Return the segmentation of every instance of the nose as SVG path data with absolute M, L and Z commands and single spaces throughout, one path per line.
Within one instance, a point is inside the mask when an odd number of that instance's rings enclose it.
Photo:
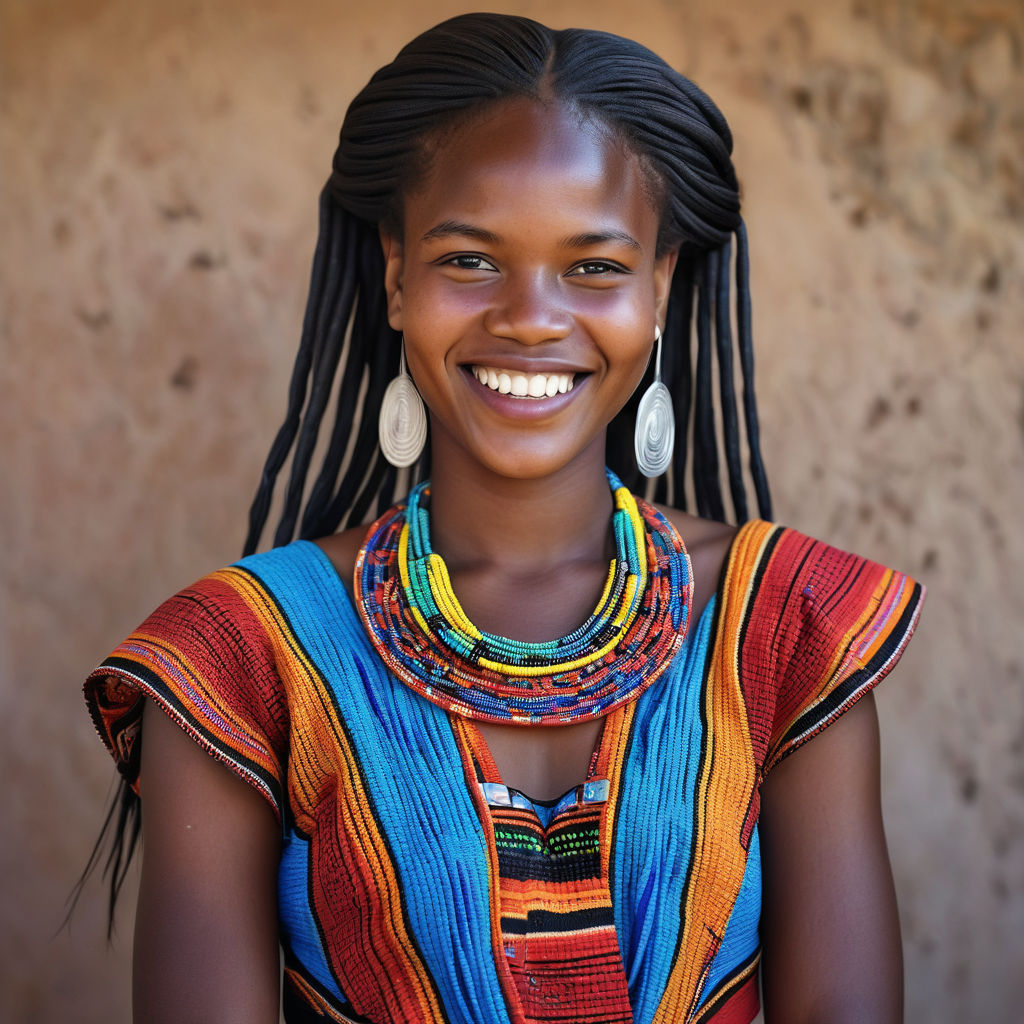
M 525 345 L 534 345 L 566 338 L 572 331 L 572 317 L 564 302 L 558 280 L 552 280 L 547 273 L 538 270 L 509 277 L 494 297 L 494 301 L 485 317 L 484 325 L 492 335 L 513 340 Z

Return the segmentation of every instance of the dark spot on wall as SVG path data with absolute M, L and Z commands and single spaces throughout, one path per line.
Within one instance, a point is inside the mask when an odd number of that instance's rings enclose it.
M 848 219 L 851 225 L 857 228 L 864 228 L 868 222 L 868 213 L 864 206 L 856 206 L 848 215 Z
M 193 356 L 186 356 L 170 378 L 170 383 L 173 388 L 186 392 L 192 391 L 196 385 L 199 366 L 198 362 Z
M 1002 901 L 1008 899 L 1010 895 L 1009 888 L 1004 878 L 995 874 L 991 879 L 991 885 L 992 891 L 996 898 Z
M 874 517 L 874 510 L 871 504 L 863 502 L 857 507 L 857 518 L 862 523 L 869 523 Z
M 1002 524 L 999 517 L 989 506 L 979 503 L 978 510 L 982 524 L 990 535 L 993 546 L 1000 549 L 1005 547 L 1005 538 Z
M 972 150 L 976 150 L 983 145 L 987 124 L 987 118 L 983 110 L 974 108 L 964 112 L 953 124 L 950 133 L 950 138 L 952 142 Z
M 208 250 L 203 249 L 197 251 L 190 257 L 188 266 L 192 269 L 206 271 L 216 269 L 226 264 L 227 260 L 225 255 L 216 256 Z
M 160 205 L 158 209 L 161 217 L 168 222 L 174 222 L 188 219 L 201 221 L 202 217 L 199 211 L 191 201 L 186 199 L 176 203 Z
M 879 395 L 875 397 L 867 413 L 866 424 L 867 428 L 871 429 L 880 425 L 884 420 L 888 418 L 892 410 L 890 401 L 884 396 Z
M 53 230 L 53 237 L 55 242 L 59 245 L 65 245 L 70 241 L 72 232 L 70 225 L 66 219 L 61 218 L 54 223 Z
M 928 548 L 924 553 L 922 560 L 922 571 L 927 572 L 931 572 L 937 569 L 939 561 L 938 551 L 933 548 Z
M 960 779 L 960 796 L 964 803 L 972 804 L 977 800 L 979 786 L 977 778 L 970 772 L 965 772 Z
M 300 90 L 297 105 L 297 113 L 302 120 L 310 120 L 316 117 L 321 111 L 321 106 L 317 96 L 310 86 L 304 85 Z
M 820 481 L 825 476 L 824 467 L 819 463 L 813 463 L 811 469 L 811 473 L 812 479 Z
M 991 314 L 986 310 L 978 310 L 976 313 L 975 322 L 979 330 L 986 331 L 991 325 Z
M 1002 203 L 1007 214 L 1014 219 L 1020 219 L 1024 212 L 1024 186 L 1018 162 L 1005 154 L 999 158 L 997 165 L 996 181 L 1000 188 Z
M 897 495 L 891 491 L 885 490 L 881 496 L 881 503 L 884 508 L 904 524 L 908 525 L 913 523 L 915 518 L 913 505 L 903 500 Z
M 922 406 L 921 400 L 919 396 L 913 395 L 908 398 L 906 402 L 905 408 L 906 414 L 913 417 L 920 414 Z
M 893 314 L 896 321 L 904 327 L 908 329 L 912 329 L 916 326 L 920 319 L 920 313 L 914 308 Z
M 802 112 L 807 113 L 811 110 L 813 103 L 813 95 L 810 89 L 805 86 L 801 85 L 793 87 L 790 91 L 790 100 L 795 108 Z
M 998 263 L 992 263 L 980 281 L 980 286 L 982 290 L 988 293 L 994 293 L 999 290 L 1001 283 L 1001 272 Z
M 75 311 L 75 315 L 80 322 L 91 330 L 98 331 L 109 325 L 112 319 L 112 316 L 109 309 L 105 309 L 94 311 L 78 308 Z

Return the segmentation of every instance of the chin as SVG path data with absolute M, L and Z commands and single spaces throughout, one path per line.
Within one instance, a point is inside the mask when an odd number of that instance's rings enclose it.
M 521 445 L 501 443 L 486 451 L 474 450 L 471 454 L 483 467 L 498 476 L 514 480 L 537 480 L 551 477 L 566 469 L 579 459 L 592 456 L 589 445 L 582 448 L 545 445 Z M 604 441 L 602 435 L 600 464 L 603 468 Z

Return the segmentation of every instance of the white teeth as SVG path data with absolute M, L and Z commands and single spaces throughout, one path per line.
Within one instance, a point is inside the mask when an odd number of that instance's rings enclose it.
M 510 394 L 516 397 L 544 398 L 566 393 L 574 388 L 574 375 L 570 373 L 552 374 L 535 373 L 529 376 L 522 374 L 479 365 L 472 365 L 471 372 L 482 384 L 501 394 Z

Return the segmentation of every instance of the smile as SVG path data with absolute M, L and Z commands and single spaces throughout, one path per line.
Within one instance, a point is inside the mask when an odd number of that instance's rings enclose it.
M 566 393 L 572 390 L 575 376 L 571 373 L 541 373 L 525 374 L 520 371 L 472 364 L 470 370 L 480 383 L 501 394 L 519 398 L 530 398 L 537 399 Z

